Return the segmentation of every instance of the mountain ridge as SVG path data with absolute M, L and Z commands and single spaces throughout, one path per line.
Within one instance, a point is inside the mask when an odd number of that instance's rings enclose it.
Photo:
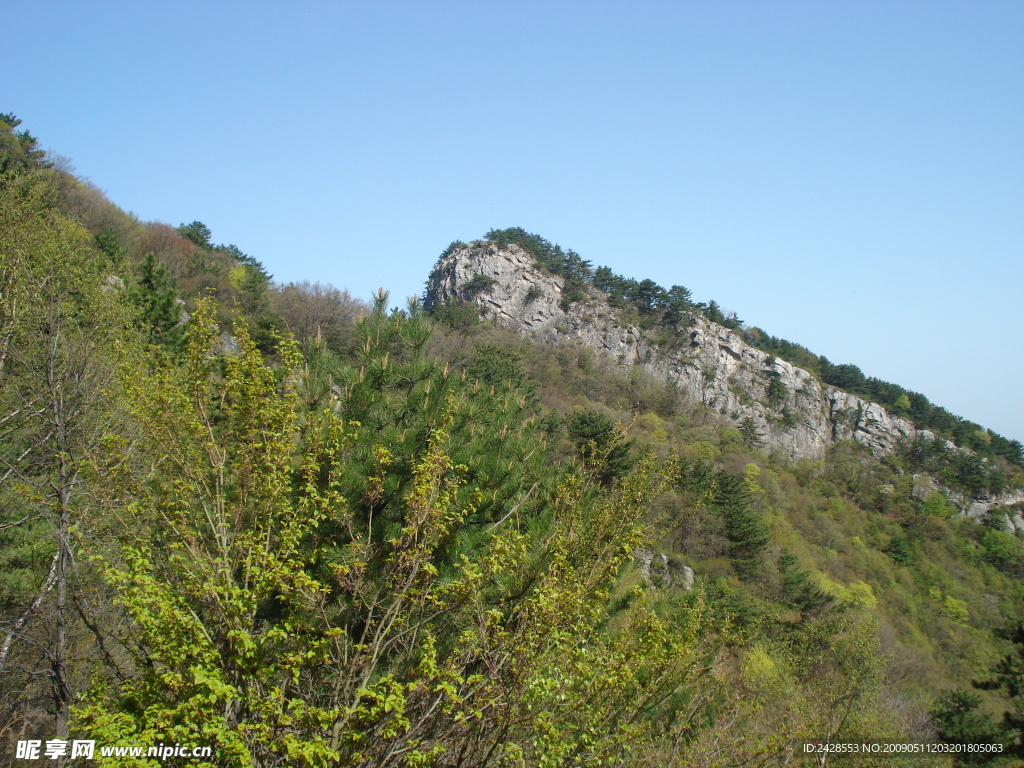
M 451 302 L 472 302 L 481 316 L 528 338 L 559 343 L 579 343 L 610 356 L 623 370 L 635 365 L 662 382 L 675 385 L 681 396 L 715 411 L 739 429 L 748 442 L 770 451 L 779 451 L 791 460 L 823 458 L 829 446 L 851 439 L 867 447 L 878 458 L 894 452 L 906 441 L 939 441 L 948 450 L 962 450 L 949 440 L 889 412 L 885 406 L 821 382 L 808 371 L 747 343 L 740 334 L 695 312 L 689 316 L 683 343 L 667 344 L 653 332 L 624 322 L 602 291 L 592 286 L 573 286 L 580 300 L 565 302 L 566 278 L 543 269 L 529 252 L 516 244 L 476 241 L 469 244 L 456 243 L 443 254 L 428 277 L 424 303 L 429 311 Z M 1008 493 L 964 499 L 961 508 L 975 516 L 1004 501 Z

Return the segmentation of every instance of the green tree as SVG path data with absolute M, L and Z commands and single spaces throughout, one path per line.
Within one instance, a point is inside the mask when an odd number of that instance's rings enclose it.
M 724 324 L 726 319 L 720 307 L 716 301 L 712 300 L 705 306 L 704 306 L 702 311 L 709 320 L 715 323 Z
M 723 471 L 715 474 L 711 507 L 721 515 L 725 523 L 727 536 L 732 544 L 732 556 L 739 570 L 747 572 L 754 568 L 770 539 L 770 533 L 760 514 L 754 509 L 750 493 L 743 479 Z
M 763 439 L 763 435 L 752 417 L 744 417 L 738 428 L 744 445 L 749 448 L 754 448 L 759 447 Z
M 664 300 L 665 309 L 662 320 L 664 324 L 672 326 L 681 324 L 693 308 L 691 293 L 687 288 L 674 284 L 668 291 Z
M 478 380 L 489 386 L 504 388 L 512 387 L 525 391 L 527 387 L 527 379 L 520 366 L 521 355 L 514 350 L 489 344 L 478 344 L 471 360 L 467 363 L 466 370 L 469 379 Z
M 632 297 L 633 302 L 642 313 L 649 314 L 655 311 L 663 306 L 665 295 L 664 289 L 651 279 L 646 279 L 639 282 Z
M 38 140 L 26 130 L 20 132 L 15 130 L 23 122 L 11 113 L 0 113 L 0 187 L 9 184 L 20 174 L 47 167 L 46 153 L 38 147 Z
M 479 323 L 479 310 L 476 305 L 470 302 L 462 302 L 450 301 L 435 306 L 430 310 L 431 317 L 437 322 L 453 330 L 464 330 Z
M 381 450 L 394 457 L 416 457 L 423 453 L 434 430 L 448 418 L 448 441 L 442 448 L 455 464 L 466 466 L 467 475 L 459 493 L 463 504 L 473 494 L 479 495 L 471 523 L 463 535 L 475 528 L 483 529 L 507 511 L 507 505 L 521 504 L 523 513 L 537 503 L 538 489 L 550 487 L 553 481 L 541 447 L 536 401 L 521 385 L 522 377 L 511 356 L 482 344 L 464 370 L 439 361 L 427 350 L 432 331 L 430 319 L 416 300 L 405 310 L 388 312 L 386 293 L 377 294 L 369 311 L 356 322 L 356 350 L 353 361 L 344 360 L 319 347 L 310 355 L 309 402 L 330 404 L 354 428 L 356 436 L 347 463 L 347 499 L 353 510 L 373 521 L 374 537 L 389 539 L 401 524 L 401 506 L 413 477 L 411 459 L 382 460 Z
M 946 497 L 942 492 L 934 491 L 927 496 L 921 506 L 921 510 L 926 514 L 942 518 L 948 518 L 953 517 L 956 513 L 956 509 L 951 505 Z
M 184 339 L 183 327 L 181 323 L 182 305 L 178 299 L 173 280 L 168 276 L 165 266 L 156 260 L 155 254 L 149 253 L 143 259 L 140 276 L 132 296 L 140 309 L 140 320 L 147 333 L 150 343 L 164 348 L 173 352 L 179 350 Z
M 254 319 L 261 315 L 267 308 L 268 302 L 267 297 L 271 276 L 256 258 L 243 252 L 235 244 L 225 246 L 218 246 L 217 251 L 227 255 L 235 262 L 228 272 L 228 278 L 232 288 L 243 311 L 249 318 Z
M 180 224 L 176 231 L 183 237 L 189 240 L 200 248 L 208 250 L 212 248 L 212 232 L 206 225 L 199 221 L 194 221 L 188 224 Z
M 788 389 L 778 376 L 773 376 L 767 388 L 767 395 L 768 401 L 773 407 L 778 407 L 784 403 L 788 397 L 789 393 Z
M 477 274 L 462 286 L 461 293 L 464 300 L 471 301 L 475 299 L 479 294 L 487 292 L 497 282 L 494 278 L 487 275 Z
M 911 403 L 908 393 L 903 392 L 893 404 L 892 409 L 895 414 L 902 417 L 906 417 L 910 415 Z
M 946 743 L 966 746 L 999 745 L 1006 747 L 1011 740 L 1007 731 L 999 726 L 991 715 L 980 712 L 981 699 L 978 695 L 962 689 L 954 689 L 941 693 L 930 710 L 940 739 Z M 1000 752 L 968 749 L 958 753 L 956 759 L 958 765 L 981 765 L 1005 763 L 1005 756 Z
M 782 577 L 783 592 L 787 601 L 804 612 L 813 612 L 828 607 L 834 603 L 833 598 L 816 587 L 811 581 L 808 573 L 798 568 L 797 559 L 793 554 L 783 549 L 780 554 L 778 561 L 779 572 Z
M 980 542 L 983 548 L 983 558 L 1004 573 L 1016 576 L 1024 576 L 1024 543 L 1014 535 L 1002 530 L 987 528 L 982 535 Z
M 306 446 L 306 455 L 297 462 L 299 357 L 294 345 L 282 344 L 283 380 L 266 366 L 242 326 L 235 327 L 241 353 L 219 361 L 212 353 L 216 327 L 212 305 L 201 303 L 189 327 L 189 345 L 183 368 L 160 363 L 151 375 L 125 369 L 124 375 L 134 416 L 147 435 L 142 460 L 152 467 L 150 476 L 126 478 L 131 487 L 113 489 L 119 498 L 128 498 L 119 549 L 98 561 L 134 624 L 125 651 L 134 663 L 134 673 L 95 685 L 77 711 L 77 725 L 109 743 L 199 741 L 217 745 L 221 764 L 264 764 L 270 755 L 288 755 L 301 764 L 326 760 L 330 753 L 321 740 L 307 738 L 329 717 L 321 709 L 307 706 L 296 686 L 313 664 L 322 664 L 331 638 L 300 620 L 322 600 L 325 587 L 306 573 L 308 530 L 329 511 L 333 489 L 319 490 L 317 460 L 339 450 L 340 434 L 328 430 Z
M 570 414 L 565 421 L 566 432 L 585 461 L 594 462 L 599 468 L 599 475 L 602 482 L 608 484 L 628 473 L 636 461 L 631 452 L 636 440 L 626 440 L 621 429 L 609 416 L 594 410 L 586 410 Z
M 899 535 L 893 537 L 885 551 L 900 565 L 907 565 L 911 563 L 913 558 L 913 548 L 907 538 Z
M 75 563 L 81 532 L 101 524 L 89 513 L 94 487 L 85 468 L 119 426 L 108 424 L 106 404 L 115 396 L 114 367 L 115 342 L 130 346 L 129 316 L 116 285 L 108 282 L 107 262 L 94 248 L 89 233 L 51 208 L 42 183 L 0 188 L 0 402 L 0 598 L 3 634 L 0 655 L 5 700 L 12 702 L 11 711 L 24 722 L 6 727 L 27 728 L 33 699 L 49 698 L 49 732 L 64 738 L 68 732 L 68 714 L 77 689 L 91 672 L 98 649 L 84 633 L 95 618 L 81 586 L 91 578 L 88 566 Z

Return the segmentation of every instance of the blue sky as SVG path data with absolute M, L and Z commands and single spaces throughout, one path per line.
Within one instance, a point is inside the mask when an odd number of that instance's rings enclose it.
M 439 2 L 41 2 L 4 7 L 6 67 L 0 110 L 16 113 L 47 148 L 69 157 L 79 173 L 144 220 L 207 223 L 216 242 L 233 243 L 261 260 L 280 282 L 321 279 L 365 297 L 381 285 L 399 299 L 419 292 L 436 256 L 454 239 L 471 240 L 496 227 L 521 226 L 626 275 L 688 286 L 697 300 L 714 299 L 749 323 L 927 395 L 936 403 L 1012 438 L 1024 440 L 1024 348 L 1020 312 L 1024 273 L 1024 2 Z

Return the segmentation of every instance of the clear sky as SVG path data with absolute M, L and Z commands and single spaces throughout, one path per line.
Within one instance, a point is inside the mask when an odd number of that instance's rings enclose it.
M 1024 1 L 596 2 L 440 2 L 59 2 L 3 3 L 5 74 L 0 86 L 0 111 L 15 113 L 46 148 L 69 157 L 79 173 L 144 220 L 206 223 L 218 243 L 233 243 L 262 261 L 279 282 L 307 279 L 329 282 L 366 298 L 380 285 L 400 299 L 420 292 L 437 255 L 453 240 L 479 239 L 488 229 L 521 226 L 626 275 L 688 286 L 697 300 L 714 299 L 751 324 L 926 395 L 935 402 L 1012 438 L 1024 440 L 1024 336 L 1020 319 L 1024 278 Z

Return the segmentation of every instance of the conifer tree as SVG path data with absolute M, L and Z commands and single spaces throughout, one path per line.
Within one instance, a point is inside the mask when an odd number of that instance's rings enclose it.
M 628 473 L 636 461 L 631 452 L 636 440 L 624 440 L 622 429 L 608 416 L 593 410 L 572 413 L 566 420 L 566 431 L 584 460 L 592 462 L 598 467 L 598 474 L 601 482 L 607 485 Z
M 148 334 L 151 343 L 173 352 L 179 349 L 184 338 L 183 329 L 180 323 L 182 305 L 178 301 L 172 280 L 167 274 L 165 266 L 158 262 L 154 254 L 149 252 L 143 260 L 140 277 L 133 295 L 141 311 L 140 319 Z
M 734 561 L 741 570 L 748 571 L 755 566 L 758 556 L 765 548 L 770 539 L 770 533 L 758 513 L 754 510 L 749 492 L 742 479 L 726 472 L 718 472 L 715 476 L 714 493 L 711 504 L 723 517 L 729 539 L 732 543 Z

